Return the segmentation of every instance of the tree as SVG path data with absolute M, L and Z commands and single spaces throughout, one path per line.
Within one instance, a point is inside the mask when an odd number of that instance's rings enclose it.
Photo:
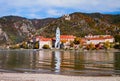
M 110 47 L 110 42 L 108 41 L 107 40 L 104 44 L 105 49 L 109 49 Z
M 120 35 L 115 35 L 114 38 L 115 38 L 115 42 L 119 42 L 120 44 Z
M 34 48 L 37 49 L 39 49 L 39 42 L 35 42 Z
M 28 47 L 27 42 L 23 42 L 21 47 L 27 49 Z
M 89 49 L 95 49 L 95 45 L 92 43 L 89 44 Z
M 80 44 L 80 39 L 79 38 L 75 38 L 73 42 L 75 43 L 73 44 Z
M 44 44 L 42 48 L 45 49 L 50 49 L 49 45 L 45 44 L 45 46 Z
M 73 41 L 70 41 L 70 47 L 73 47 L 74 45 Z

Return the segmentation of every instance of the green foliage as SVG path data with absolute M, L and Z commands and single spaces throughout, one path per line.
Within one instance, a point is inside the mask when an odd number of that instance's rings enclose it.
M 116 49 L 120 49 L 120 44 L 115 44 L 114 47 Z
M 41 48 L 46 49 L 50 49 L 49 45 L 46 44 Z
M 112 16 L 113 22 L 114 23 L 119 23 L 120 21 L 120 15 L 114 15 L 116 16 Z
M 115 38 L 115 42 L 119 42 L 120 44 L 120 35 L 115 35 L 114 38 Z

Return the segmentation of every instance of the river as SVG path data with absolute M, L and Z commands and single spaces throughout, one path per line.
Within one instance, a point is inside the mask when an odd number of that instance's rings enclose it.
M 83 76 L 105 76 L 120 75 L 120 52 L 101 51 L 81 51 L 83 52 L 68 50 L 70 51 L 60 50 L 0 50 L 0 72 L 8 72 L 12 73 L 16 72 L 25 73 L 42 73 L 66 75 Z

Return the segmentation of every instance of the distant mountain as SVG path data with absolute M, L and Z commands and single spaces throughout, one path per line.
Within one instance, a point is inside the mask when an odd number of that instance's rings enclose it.
M 59 18 L 55 18 L 37 19 L 29 19 L 17 16 L 5 16 L 0 18 L 0 45 L 9 44 L 13 44 L 21 42 L 28 39 L 29 38 L 33 35 L 42 35 L 46 37 L 54 37 L 55 35 L 55 31 L 57 27 L 60 27 L 61 33 L 62 34 L 68 34 L 66 35 L 72 34 L 77 36 L 82 37 L 91 33 L 92 34 L 107 34 L 114 35 L 119 34 L 120 30 L 120 15 L 111 15 L 96 13 L 88 14 L 84 13 L 80 13 L 76 12 L 77 13 L 68 14 L 70 15 L 65 15 Z

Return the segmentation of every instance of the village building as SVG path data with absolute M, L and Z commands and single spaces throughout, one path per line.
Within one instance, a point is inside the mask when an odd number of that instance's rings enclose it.
M 69 35 L 61 35 L 60 38 L 61 43 L 65 44 L 64 45 L 64 48 L 70 48 L 70 42 L 73 42 L 76 37 L 77 36 Z
M 69 48 L 70 44 L 71 41 L 75 41 L 73 40 L 77 37 L 76 36 L 70 35 L 60 35 L 60 44 L 64 46 L 64 48 Z M 53 41 L 55 41 L 55 37 L 54 36 Z M 54 42 L 53 43 L 54 45 Z
M 95 45 L 100 43 L 104 43 L 108 41 L 111 43 L 115 42 L 114 41 L 114 37 L 110 35 L 87 35 L 89 36 L 85 36 L 86 44 L 91 44 L 89 43 L 95 44 Z
M 66 41 L 67 42 L 74 41 L 74 40 L 76 37 L 77 36 L 69 35 L 60 35 L 60 41 Z
M 113 43 L 114 41 L 114 37 L 110 35 L 89 35 L 87 36 L 83 37 L 85 38 L 81 38 L 80 43 L 81 44 L 84 46 L 91 44 L 91 43 L 96 45 L 102 43 L 104 43 L 108 41 L 108 42 Z M 39 49 L 42 49 L 45 44 L 48 45 L 49 45 L 50 49 L 51 48 L 55 47 L 55 43 L 56 39 L 55 37 L 53 38 L 46 38 L 42 36 L 37 36 L 36 39 L 36 41 L 39 41 Z M 77 36 L 71 35 L 60 35 L 60 45 L 63 45 L 64 48 L 70 48 L 70 42 L 73 42 L 76 37 Z
M 44 45 L 49 45 L 50 48 L 52 48 L 52 38 L 46 38 L 42 36 L 37 36 L 36 39 L 36 41 L 39 41 L 39 49 L 42 49 Z
M 51 49 L 55 43 L 55 37 L 53 38 L 46 38 L 42 36 L 36 36 L 35 42 L 36 41 L 37 42 L 38 40 L 39 44 L 39 49 L 42 49 L 45 44 L 46 44 L 47 46 L 48 44 Z M 77 37 L 76 36 L 70 35 L 60 35 L 60 44 L 64 44 L 64 47 L 68 47 L 70 45 L 70 41 L 75 41 L 73 40 Z

